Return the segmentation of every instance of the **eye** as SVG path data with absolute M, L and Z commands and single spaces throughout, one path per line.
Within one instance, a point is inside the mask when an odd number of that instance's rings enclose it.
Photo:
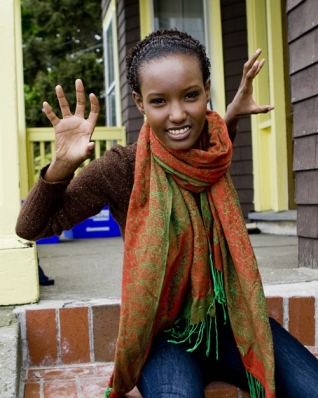
M 155 99 L 151 99 L 150 103 L 153 104 L 157 105 L 162 104 L 165 102 L 163 98 L 153 98 Z
M 186 96 L 187 99 L 196 99 L 199 95 L 199 93 L 197 92 L 189 92 L 191 93 L 187 93 Z

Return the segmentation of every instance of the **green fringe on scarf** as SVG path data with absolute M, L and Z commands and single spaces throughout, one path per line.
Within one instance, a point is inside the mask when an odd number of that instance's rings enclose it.
M 139 135 L 136 158 L 134 185 L 130 198 L 125 231 L 125 242 L 120 323 L 115 356 L 115 365 L 107 393 L 110 398 L 117 398 L 122 396 L 136 385 L 152 344 L 153 337 L 168 329 L 172 330 L 172 340 L 192 340 L 194 351 L 203 341 L 206 334 L 206 354 L 210 353 L 209 337 L 214 326 L 217 339 L 216 305 L 222 305 L 224 314 L 228 313 L 236 344 L 240 347 L 243 364 L 251 376 L 248 377 L 252 398 L 262 398 L 262 385 L 265 389 L 267 398 L 275 398 L 273 345 L 262 284 L 257 264 L 242 215 L 237 195 L 228 172 L 232 155 L 232 146 L 225 123 L 219 115 L 212 111 L 207 111 L 206 118 L 207 131 L 202 132 L 200 149 L 190 149 L 186 151 L 173 151 L 163 145 L 146 122 Z M 195 199 L 199 194 L 200 198 L 199 209 Z M 181 316 L 183 320 L 175 322 Z

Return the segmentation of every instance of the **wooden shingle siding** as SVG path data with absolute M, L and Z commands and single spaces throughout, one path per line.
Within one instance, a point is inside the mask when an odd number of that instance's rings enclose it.
M 318 25 L 318 0 L 306 0 L 304 1 L 287 1 L 288 33 L 290 60 L 291 93 L 294 115 L 293 135 L 294 139 L 294 157 L 293 166 L 295 173 L 296 186 L 295 199 L 298 207 L 297 218 L 297 233 L 299 237 L 299 265 L 314 268 L 318 268 L 318 133 Z
M 301 137 L 295 140 L 294 147 L 294 171 L 318 169 L 318 134 L 308 135 L 310 136 Z
M 295 197 L 297 205 L 307 205 L 311 204 L 312 205 L 317 204 L 318 192 L 318 183 L 317 185 L 318 177 L 318 170 L 308 170 L 296 172 L 296 193 Z
M 293 74 L 301 70 L 318 61 L 318 54 L 316 50 L 318 43 L 318 29 L 309 31 L 306 35 L 299 37 L 299 39 L 295 41 L 290 43 L 289 47 L 290 51 L 290 73 Z
M 139 0 L 117 0 L 117 20 L 118 32 L 120 79 L 121 95 L 122 117 L 122 124 L 126 127 L 127 135 L 127 144 L 132 143 L 136 141 L 143 122 L 143 117 L 137 110 L 131 94 L 131 90 L 126 79 L 126 67 L 125 58 L 130 49 L 140 40 Z
M 292 10 L 293 8 L 297 7 L 297 6 L 307 0 L 287 0 L 286 7 L 287 12 Z
M 318 72 L 318 63 L 316 63 L 298 73 L 291 75 L 291 91 L 292 103 L 295 103 L 299 101 L 304 100 L 310 97 L 316 96 L 318 93 L 318 78 L 317 80 Z
M 293 105 L 294 121 L 294 127 L 293 134 L 295 138 L 316 133 L 318 132 L 318 123 L 317 119 L 313 115 L 317 114 L 318 104 L 318 96 L 316 96 L 300 102 Z
M 313 29 L 315 29 L 318 23 L 318 0 L 307 0 L 302 2 L 296 7 L 288 14 L 288 41 L 291 42 L 298 39 L 302 35 L 308 32 Z
M 318 267 L 318 239 L 305 238 L 299 237 L 299 262 L 300 266 L 317 269 Z
M 246 9 L 244 0 L 221 0 L 223 47 L 224 65 L 226 96 L 226 103 L 229 104 L 232 100 L 238 88 L 242 76 L 243 66 L 248 58 L 247 37 Z M 253 182 L 253 167 L 252 154 L 251 127 L 250 118 L 246 117 L 240 121 L 239 132 L 236 138 L 234 146 L 232 164 L 230 170 L 234 185 L 237 190 L 242 208 L 244 217 L 247 219 L 248 213 L 254 210 L 253 197 L 254 197 Z

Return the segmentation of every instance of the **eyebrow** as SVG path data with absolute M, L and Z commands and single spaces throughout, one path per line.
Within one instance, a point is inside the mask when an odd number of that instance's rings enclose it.
M 165 95 L 165 93 L 155 92 L 151 92 L 151 93 L 147 95 L 147 98 L 154 96 L 161 96 Z M 197 88 L 202 88 L 198 85 L 193 85 L 188 87 L 183 90 L 185 92 L 192 89 Z

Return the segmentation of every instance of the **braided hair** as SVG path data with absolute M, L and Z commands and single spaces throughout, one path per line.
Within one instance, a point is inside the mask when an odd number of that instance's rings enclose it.
M 143 40 L 137 43 L 137 45 L 130 51 L 126 57 L 126 72 L 127 80 L 133 91 L 134 91 L 141 95 L 139 73 L 141 65 L 149 62 L 152 60 L 169 56 L 169 55 L 182 54 L 193 56 L 197 58 L 200 68 L 202 72 L 203 82 L 206 83 L 210 76 L 210 62 L 207 56 L 205 47 L 197 40 L 185 32 L 181 32 L 176 29 L 160 29 L 150 34 Z

